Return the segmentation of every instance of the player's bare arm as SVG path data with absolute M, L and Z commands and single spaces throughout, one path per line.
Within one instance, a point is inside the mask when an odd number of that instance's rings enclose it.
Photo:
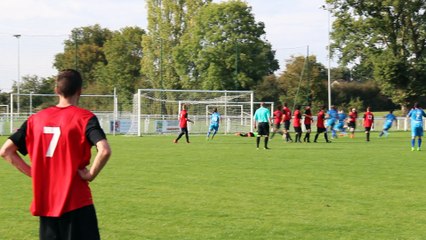
M 112 152 L 110 147 L 106 139 L 102 139 L 104 140 L 101 140 L 96 143 L 97 153 L 91 166 L 89 171 L 87 168 L 86 168 L 78 170 L 78 172 L 81 178 L 88 181 L 93 181 L 103 168 L 106 164 L 110 157 Z
M 28 176 L 31 177 L 31 168 L 20 156 L 17 152 L 18 149 L 16 145 L 9 139 L 8 138 L 0 150 L 0 156 L 10 163 L 16 168 L 23 173 Z

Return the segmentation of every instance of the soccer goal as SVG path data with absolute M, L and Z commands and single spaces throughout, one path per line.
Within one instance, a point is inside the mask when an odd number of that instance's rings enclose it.
M 187 104 L 189 118 L 195 122 L 188 125 L 189 131 L 194 134 L 205 134 L 209 124 L 209 115 L 216 107 L 221 116 L 221 120 L 219 132 L 224 134 L 238 132 L 245 132 L 252 131 L 253 103 L 254 96 L 253 91 L 185 90 L 144 89 L 139 89 L 136 95 L 134 95 L 133 112 L 128 129 L 128 134 L 141 136 L 142 134 L 147 135 L 177 133 L 179 129 L 178 115 L 183 104 Z
M 0 135 L 4 135 L 6 132 L 6 123 L 9 122 L 9 115 L 10 117 L 9 110 L 9 105 L 0 105 Z
M 30 115 L 47 107 L 56 105 L 58 97 L 56 94 L 39 94 L 35 93 L 25 94 L 18 94 L 12 93 L 10 96 L 10 105 L 9 107 L 10 111 L 9 116 L 10 133 L 14 132 L 14 129 L 18 128 Z M 106 95 L 89 94 L 80 96 L 79 107 L 87 109 L 93 112 L 97 117 L 103 130 L 107 133 L 115 134 L 117 129 L 118 99 L 115 90 L 114 94 Z

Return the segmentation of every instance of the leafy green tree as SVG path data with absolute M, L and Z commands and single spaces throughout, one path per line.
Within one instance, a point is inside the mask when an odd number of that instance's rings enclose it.
M 143 53 L 141 43 L 142 37 L 145 33 L 145 31 L 138 27 L 126 27 L 119 31 L 115 31 L 110 39 L 105 44 L 103 48 L 107 64 L 97 67 L 96 72 L 97 85 L 102 89 L 96 91 L 103 91 L 103 93 L 112 93 L 114 88 L 116 88 L 120 101 L 125 103 L 127 105 L 131 103 L 134 94 L 140 83 L 141 77 L 141 67 L 140 63 Z
M 96 81 L 95 72 L 96 67 L 100 65 L 106 65 L 107 63 L 103 49 L 104 45 L 112 36 L 112 32 L 106 28 L 102 28 L 98 24 L 86 27 L 82 27 L 73 29 L 69 39 L 64 42 L 64 53 L 59 53 L 55 56 L 54 67 L 59 71 L 68 68 L 72 68 L 80 71 L 85 82 L 85 86 Z
M 325 68 L 322 64 L 317 62 L 316 56 L 310 56 L 307 58 L 303 56 L 293 56 L 291 59 L 287 60 L 286 69 L 278 78 L 279 87 L 282 91 L 282 95 L 280 97 L 280 102 L 286 102 L 290 105 L 303 105 L 307 104 L 311 105 L 314 103 L 317 105 L 322 105 L 326 103 L 328 98 L 327 89 L 327 73 Z
M 10 93 L 4 92 L 3 93 L 0 89 L 0 105 L 9 105 L 10 103 Z M 5 113 L 6 111 L 6 109 L 0 109 L 0 113 Z
M 278 69 L 278 63 L 275 57 L 270 44 L 264 38 L 264 24 L 261 22 L 256 22 L 249 6 L 243 1 L 235 0 L 221 3 L 213 3 L 205 6 L 194 18 L 192 31 L 187 31 L 182 38 L 182 42 L 174 53 L 178 73 L 182 82 L 183 88 L 213 89 L 217 90 L 228 89 L 240 90 L 243 89 L 250 89 L 263 79 L 263 77 L 271 74 Z
M 270 74 L 272 75 L 265 76 L 262 81 L 259 82 L 254 88 L 254 95 L 257 101 L 273 102 L 278 105 L 281 104 L 280 99 L 281 93 L 282 95 L 282 90 L 278 81 L 278 77 L 274 74 Z
M 148 21 L 147 34 L 143 36 L 142 44 L 144 51 L 143 57 L 141 62 L 142 68 L 142 73 L 146 76 L 145 87 L 150 88 L 181 89 L 181 84 L 180 79 L 177 73 L 172 53 L 176 47 L 180 44 L 181 38 L 185 31 L 193 30 L 188 28 L 191 24 L 192 18 L 199 9 L 204 5 L 212 1 L 210 0 L 182 0 L 178 1 L 168 0 L 147 0 L 148 14 Z
M 424 82 L 426 75 L 426 6 L 425 1 L 421 0 L 408 1 L 404 0 L 366 0 L 360 1 L 344 0 L 327 0 L 330 10 L 334 15 L 336 19 L 333 25 L 332 37 L 334 41 L 333 46 L 338 53 L 343 64 L 351 62 L 363 66 L 365 70 L 368 65 L 374 77 L 379 84 L 381 91 L 392 99 L 395 103 L 399 104 L 404 108 L 426 92 L 426 86 Z
M 41 78 L 36 75 L 27 75 L 22 77 L 22 81 L 20 84 L 20 94 L 54 94 L 55 81 L 55 77 Z M 52 105 L 56 102 L 56 97 L 48 98 L 40 96 L 20 96 L 20 104 L 21 110 L 25 111 L 29 111 L 30 107 L 30 101 L 32 104 L 31 108 L 36 109 L 43 108 L 47 106 Z M 17 85 L 15 82 L 12 87 L 13 92 L 17 92 Z

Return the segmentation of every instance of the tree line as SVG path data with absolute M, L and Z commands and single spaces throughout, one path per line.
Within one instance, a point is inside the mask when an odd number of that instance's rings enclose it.
M 147 0 L 148 14 L 147 30 L 136 27 L 125 27 L 115 32 L 97 25 L 74 28 L 64 43 L 64 50 L 55 56 L 53 66 L 57 69 L 75 68 L 81 72 L 85 80 L 85 92 L 95 94 L 111 94 L 116 87 L 120 101 L 120 110 L 131 110 L 133 94 L 140 88 L 173 89 L 240 90 L 255 90 L 256 101 L 272 101 L 278 104 L 283 103 L 318 106 L 327 103 L 327 68 L 313 56 L 294 56 L 287 60 L 282 72 L 276 72 L 279 68 L 273 48 L 266 38 L 264 23 L 256 21 L 251 8 L 247 3 L 239 0 L 215 3 L 210 0 Z M 341 63 L 340 67 L 332 69 L 332 103 L 344 107 L 356 106 L 360 108 L 371 106 L 375 109 L 382 110 L 399 107 L 405 108 L 416 101 L 421 101 L 426 86 L 423 82 L 426 75 L 425 60 L 425 4 L 421 1 L 351 1 L 327 0 L 328 9 L 334 17 L 332 36 L 332 50 Z M 23 76 L 21 92 L 53 93 L 53 77 Z M 0 102 L 5 103 L 9 100 L 0 92 Z

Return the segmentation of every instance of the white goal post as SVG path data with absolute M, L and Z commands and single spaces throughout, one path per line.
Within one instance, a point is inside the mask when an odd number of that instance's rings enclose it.
M 139 136 L 153 134 L 174 134 L 179 131 L 178 120 L 178 115 L 181 109 L 182 104 L 188 105 L 188 114 L 190 119 L 196 122 L 188 126 L 191 133 L 198 134 L 205 134 L 207 130 L 209 122 L 209 117 L 207 111 L 213 107 L 216 107 L 222 118 L 219 131 L 224 134 L 241 131 L 247 132 L 254 130 L 252 125 L 254 109 L 253 103 L 254 95 L 253 91 L 204 90 L 178 90 L 156 89 L 138 89 L 137 93 L 134 97 L 134 104 L 133 113 L 129 129 L 128 134 Z

